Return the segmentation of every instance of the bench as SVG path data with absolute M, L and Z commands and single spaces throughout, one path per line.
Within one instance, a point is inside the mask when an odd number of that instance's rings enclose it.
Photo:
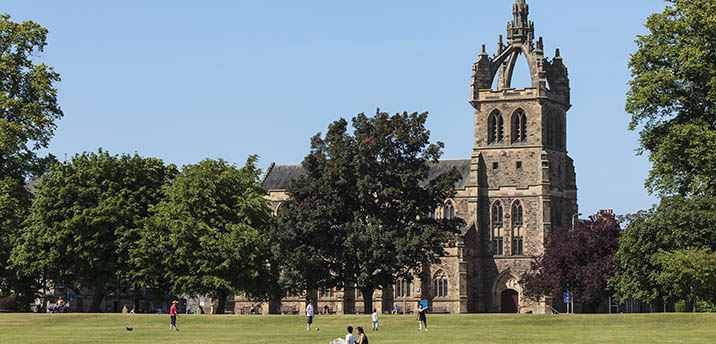
M 451 312 L 446 308 L 448 307 L 440 306 L 433 306 L 430 311 L 430 313 L 437 314 L 448 314 Z
M 252 314 L 251 311 L 251 306 L 241 306 L 239 310 L 239 314 Z M 255 313 L 253 314 L 258 314 L 258 309 L 255 309 Z
M 280 310 L 281 314 L 298 314 L 298 311 L 296 306 L 281 306 Z

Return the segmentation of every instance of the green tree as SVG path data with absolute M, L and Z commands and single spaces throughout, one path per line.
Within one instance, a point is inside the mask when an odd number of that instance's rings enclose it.
M 150 285 L 178 295 L 210 295 L 219 300 L 216 313 L 224 313 L 225 303 L 228 296 L 234 293 L 242 293 L 251 298 L 265 299 L 272 282 L 268 264 L 270 249 L 267 235 L 271 214 L 259 181 L 260 171 L 256 166 L 257 156 L 250 156 L 245 166 L 240 169 L 222 160 L 204 160 L 197 164 L 184 166 L 180 174 L 164 190 L 165 200 L 156 206 L 142 233 L 140 244 L 133 255 L 134 276 Z
M 612 281 L 614 287 L 622 297 L 636 299 L 646 302 L 663 300 L 669 296 L 666 288 L 659 280 L 662 271 L 659 261 L 659 252 L 664 251 L 671 251 L 693 247 L 716 249 L 716 198 L 707 196 L 687 198 L 679 196 L 670 196 L 662 199 L 659 205 L 647 210 L 626 216 L 626 229 L 622 232 L 615 257 L 620 267 L 616 276 Z
M 629 64 L 633 76 L 627 96 L 626 111 L 631 114 L 630 130 L 640 129 L 640 153 L 647 152 L 653 165 L 646 183 L 649 190 L 664 195 L 677 193 L 683 195 L 716 194 L 716 137 L 716 3 L 712 0 L 668 0 L 672 5 L 666 7 L 664 12 L 651 15 L 645 24 L 650 33 L 639 37 L 636 41 L 639 50 L 632 54 Z
M 27 214 L 31 200 L 31 195 L 25 187 L 25 181 L 28 177 L 40 175 L 54 158 L 50 156 L 43 158 L 37 157 L 36 150 L 47 147 L 54 133 L 55 123 L 63 115 L 57 103 L 57 91 L 54 84 L 60 80 L 59 74 L 43 63 L 37 63 L 37 57 L 42 53 L 46 43 L 47 30 L 39 25 L 30 21 L 19 23 L 11 22 L 9 14 L 0 15 L 0 295 L 7 293 L 13 288 L 15 274 L 8 267 L 8 260 L 17 231 Z
M 706 301 L 713 305 L 716 300 L 716 253 L 711 252 L 708 248 L 690 248 L 671 251 L 660 251 L 657 256 L 657 260 L 661 270 L 656 280 L 662 285 L 666 296 L 686 300 L 695 313 L 696 309 L 698 300 Z
M 442 143 L 431 144 L 429 140 L 430 133 L 424 126 L 428 113 L 397 114 L 392 116 L 378 111 L 373 118 L 360 113 L 352 119 L 353 130 L 349 133 L 347 120 L 341 119 L 332 123 L 324 137 L 319 133 L 311 139 L 311 151 L 302 163 L 306 174 L 291 183 L 288 189 L 289 199 L 280 207 L 278 224 L 273 232 L 274 251 L 282 265 L 282 276 L 285 283 L 297 289 L 309 290 L 322 287 L 357 287 L 363 295 L 365 312 L 372 312 L 372 298 L 374 290 L 392 285 L 397 276 L 409 276 L 414 272 L 420 272 L 427 264 L 437 262 L 462 221 L 458 219 L 435 219 L 426 216 L 454 194 L 454 184 L 461 176 L 455 169 L 429 180 L 430 162 L 436 163 L 441 154 Z
M 84 153 L 73 157 L 71 161 L 55 165 L 41 180 L 37 187 L 30 214 L 12 255 L 13 266 L 20 275 L 37 281 L 40 285 L 48 281 L 56 285 L 75 286 L 79 289 L 87 288 L 93 292 L 93 300 L 89 312 L 98 312 L 100 304 L 107 292 L 131 285 L 128 274 L 130 268 L 129 253 L 139 239 L 139 229 L 148 215 L 149 207 L 159 202 L 162 196 L 161 189 L 176 173 L 176 166 L 166 165 L 159 159 L 125 155 L 115 156 L 99 149 L 98 153 Z

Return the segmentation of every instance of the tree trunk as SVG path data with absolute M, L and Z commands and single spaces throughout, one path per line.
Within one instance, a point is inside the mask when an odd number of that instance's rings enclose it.
M 222 290 L 217 293 L 218 295 L 218 303 L 217 307 L 214 312 L 214 314 L 223 314 L 225 313 L 226 299 L 227 298 L 226 293 Z
M 371 314 L 373 309 L 372 298 L 374 290 L 371 288 L 361 288 L 361 293 L 363 297 L 364 305 L 364 314 Z
M 100 306 L 104 298 L 104 292 L 99 288 L 94 291 L 94 292 L 91 304 L 90 305 L 88 312 L 91 313 L 99 313 L 100 311 Z
M 277 295 L 271 295 L 269 299 L 268 304 L 269 309 L 268 310 L 269 314 L 281 314 L 280 310 L 281 308 L 281 297 Z

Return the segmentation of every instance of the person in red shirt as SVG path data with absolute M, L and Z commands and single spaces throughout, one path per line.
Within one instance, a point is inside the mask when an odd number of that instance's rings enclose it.
M 177 310 L 176 303 L 177 305 L 178 301 L 174 300 L 172 305 L 170 308 L 169 312 L 171 321 L 170 326 L 170 332 L 174 330 L 179 331 L 179 330 L 176 326 Z

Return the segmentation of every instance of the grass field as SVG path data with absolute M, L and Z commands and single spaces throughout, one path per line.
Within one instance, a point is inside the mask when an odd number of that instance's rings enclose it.
M 429 332 L 418 332 L 415 317 L 408 315 L 381 315 L 380 322 L 381 331 L 370 332 L 370 315 L 339 315 L 317 316 L 314 321 L 314 331 L 305 332 L 305 318 L 301 316 L 180 315 L 177 324 L 181 331 L 172 333 L 168 331 L 169 317 L 165 315 L 93 314 L 0 314 L 0 342 L 7 343 L 248 343 L 326 343 L 338 337 L 344 337 L 346 325 L 361 326 L 366 330 L 371 343 L 555 343 L 611 342 L 628 343 L 716 343 L 716 314 L 671 313 L 667 314 L 579 315 L 506 315 L 496 314 L 428 315 Z M 134 331 L 127 331 L 124 327 L 132 327 Z

